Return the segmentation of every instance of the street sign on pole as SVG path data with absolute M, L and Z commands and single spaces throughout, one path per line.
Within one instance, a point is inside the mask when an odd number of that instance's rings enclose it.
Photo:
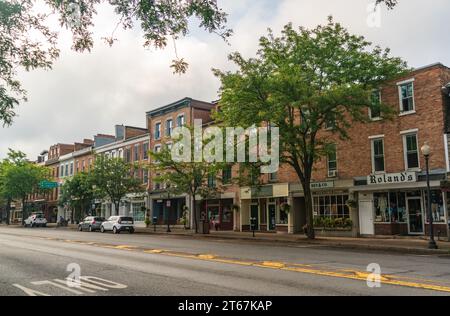
M 58 183 L 57 182 L 45 181 L 41 181 L 39 185 L 40 188 L 45 189 L 51 189 L 56 188 L 58 187 Z

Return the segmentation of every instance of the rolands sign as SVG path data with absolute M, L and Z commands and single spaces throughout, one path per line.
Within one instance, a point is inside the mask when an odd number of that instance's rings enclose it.
M 392 184 L 406 183 L 417 182 L 416 173 L 414 172 L 404 172 L 400 173 L 387 174 L 373 175 L 369 175 L 367 179 L 368 186 L 369 185 Z

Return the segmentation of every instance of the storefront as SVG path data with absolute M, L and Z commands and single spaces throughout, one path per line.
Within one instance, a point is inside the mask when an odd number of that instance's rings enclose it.
M 228 199 L 222 199 L 206 200 L 202 201 L 201 208 L 203 215 L 209 220 L 210 224 L 210 229 L 221 230 L 233 230 L 234 226 L 234 202 L 232 198 Z
M 290 217 L 289 188 L 289 184 L 275 184 L 273 185 L 268 185 L 257 188 L 241 188 L 241 203 L 240 222 L 242 223 L 241 228 L 242 231 L 247 231 L 251 230 L 251 218 L 255 218 L 255 230 L 266 232 L 289 232 Z
M 169 223 L 171 225 L 182 225 L 181 220 L 183 216 L 183 209 L 186 204 L 186 198 L 184 197 L 173 198 L 167 199 L 167 193 L 165 199 L 162 195 L 160 198 L 151 198 L 151 204 L 152 216 L 157 218 L 157 225 L 165 225 Z
M 427 190 L 424 175 L 413 172 L 402 172 L 404 173 L 388 174 L 368 177 L 366 185 L 354 187 L 358 191 L 359 221 L 361 235 L 423 235 L 428 234 L 429 228 L 429 217 L 427 211 Z M 433 223 L 434 231 L 437 236 L 448 236 L 448 205 L 449 201 L 447 192 L 441 189 L 441 178 L 446 175 L 433 174 L 431 184 L 431 210 L 433 218 Z

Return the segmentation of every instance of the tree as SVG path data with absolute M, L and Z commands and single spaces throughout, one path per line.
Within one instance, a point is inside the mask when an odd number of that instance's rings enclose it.
M 385 4 L 389 9 L 393 9 L 398 3 L 398 0 L 377 0 L 376 3 L 377 5 L 381 4 Z
M 210 197 L 221 190 L 219 176 L 226 164 L 222 162 L 209 162 L 204 160 L 196 161 L 195 156 L 195 145 L 193 128 L 186 127 L 186 131 L 189 130 L 189 135 L 185 134 L 179 137 L 175 136 L 175 130 L 173 140 L 175 145 L 172 148 L 177 151 L 177 157 L 184 156 L 184 159 L 173 158 L 172 151 L 167 145 L 159 152 L 150 152 L 151 160 L 150 168 L 154 174 L 152 181 L 159 183 L 164 184 L 166 190 L 175 194 L 182 194 L 187 193 L 192 200 L 193 207 L 192 214 L 194 221 L 194 228 L 196 233 L 198 233 L 197 196 L 204 198 Z M 207 137 L 202 142 L 203 148 L 208 144 L 214 141 L 214 137 Z M 182 145 L 185 139 L 188 144 Z M 211 154 L 216 154 L 212 149 Z
M 22 203 L 22 224 L 28 215 L 26 204 L 27 197 L 31 194 L 43 191 L 39 186 L 41 182 L 48 179 L 49 173 L 48 169 L 30 162 L 26 158 L 25 154 L 21 152 L 17 152 L 10 150 L 8 157 L 2 164 L 1 178 L 2 194 L 3 196 L 7 197 L 9 204 L 14 199 L 19 199 Z M 7 214 L 9 210 L 9 206 L 7 208 Z
M 141 181 L 133 177 L 132 173 L 135 166 L 125 162 L 122 158 L 111 158 L 104 155 L 98 155 L 95 160 L 95 165 L 90 174 L 94 188 L 97 194 L 104 198 L 108 198 L 115 206 L 115 214 L 118 215 L 120 202 L 128 193 L 143 193 L 145 190 L 142 185 Z
M 5 125 L 10 125 L 15 115 L 14 110 L 20 102 L 26 100 L 26 92 L 17 79 L 17 68 L 23 68 L 27 71 L 39 68 L 51 69 L 53 62 L 59 57 L 59 50 L 57 46 L 57 31 L 49 28 L 46 21 L 53 15 L 57 14 L 61 26 L 69 29 L 73 35 L 73 49 L 79 52 L 92 50 L 94 43 L 92 29 L 98 6 L 106 3 L 113 7 L 118 17 L 117 25 L 113 33 L 103 38 L 110 46 L 117 40 L 114 33 L 120 25 L 125 29 L 131 29 L 137 25 L 143 33 L 145 47 L 154 46 L 158 48 L 165 48 L 169 38 L 176 40 L 189 32 L 189 19 L 196 16 L 200 21 L 200 27 L 210 32 L 215 33 L 225 39 L 231 35 L 231 30 L 225 28 L 226 15 L 217 5 L 216 0 L 182 0 L 178 1 L 158 0 L 75 0 L 71 1 L 63 0 L 46 0 L 42 2 L 34 0 L 8 0 L 0 2 L 0 121 Z M 188 65 L 184 60 L 176 56 L 171 67 L 178 73 L 184 73 Z M 39 8 L 43 2 L 46 6 L 45 11 Z
M 370 96 L 374 89 L 378 89 L 382 83 L 398 75 L 406 70 L 406 63 L 400 59 L 389 56 L 389 51 L 373 46 L 362 37 L 350 34 L 347 30 L 330 17 L 327 25 L 317 27 L 311 30 L 300 28 L 297 32 L 290 23 L 284 27 L 281 37 L 275 37 L 270 30 L 268 36 L 260 38 L 260 48 L 256 57 L 246 60 L 238 53 L 231 54 L 230 58 L 240 69 L 235 72 L 223 72 L 215 70 L 222 83 L 221 89 L 220 110 L 215 115 L 216 119 L 230 126 L 240 125 L 246 127 L 256 124 L 270 123 L 279 127 L 280 162 L 285 163 L 294 169 L 303 187 L 306 206 L 307 234 L 310 239 L 314 238 L 312 200 L 310 185 L 314 164 L 329 152 L 333 145 L 333 134 L 345 140 L 349 138 L 347 131 L 354 122 L 364 122 L 368 120 L 367 108 L 371 107 L 382 111 L 383 115 L 388 118 L 393 110 L 388 105 L 373 105 Z
M 64 184 L 61 189 L 61 193 L 59 203 L 61 205 L 67 205 L 73 210 L 71 218 L 72 224 L 75 220 L 79 220 L 83 216 L 88 213 L 92 202 L 95 198 L 95 192 L 93 184 L 93 179 L 89 174 L 82 172 L 83 173 L 78 173 L 72 178 L 67 180 Z

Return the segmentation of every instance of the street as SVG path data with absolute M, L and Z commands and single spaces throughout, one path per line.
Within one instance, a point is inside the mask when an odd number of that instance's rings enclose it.
M 53 228 L 31 229 L 0 226 L 0 295 L 119 295 L 224 296 L 325 295 L 450 295 L 450 256 L 426 256 L 354 251 L 328 248 L 315 245 L 285 245 L 278 243 L 214 239 L 191 238 L 163 235 L 92 233 Z M 369 263 L 379 265 L 381 272 L 379 287 L 369 287 L 367 281 Z M 79 288 L 67 286 L 66 278 L 78 268 L 84 285 Z

